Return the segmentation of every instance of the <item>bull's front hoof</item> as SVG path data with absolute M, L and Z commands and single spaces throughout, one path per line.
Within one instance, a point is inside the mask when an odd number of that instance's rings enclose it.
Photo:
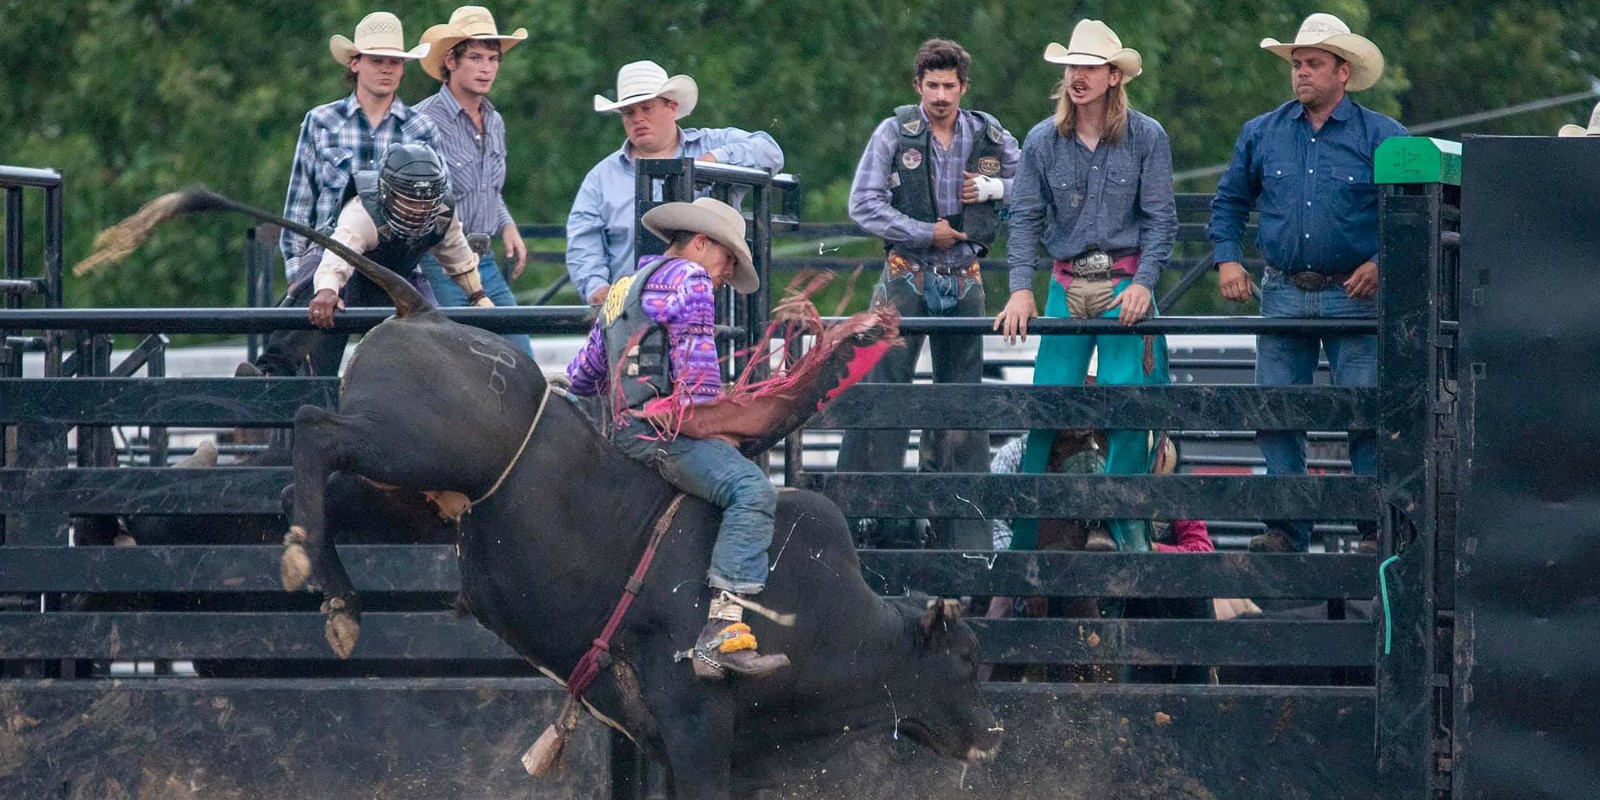
M 280 560 L 280 580 L 285 591 L 294 592 L 304 587 L 311 574 L 311 564 L 304 546 L 307 536 L 305 529 L 297 525 L 291 527 L 284 540 L 285 547 Z
M 340 659 L 348 659 L 353 651 L 359 637 L 360 626 L 355 615 L 348 611 L 344 600 L 337 598 L 323 602 L 322 611 L 328 617 L 325 626 L 325 637 L 330 647 Z

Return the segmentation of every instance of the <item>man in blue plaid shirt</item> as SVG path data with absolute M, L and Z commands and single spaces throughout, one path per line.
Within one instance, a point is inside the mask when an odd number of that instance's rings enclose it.
M 388 146 L 400 143 L 420 143 L 436 148 L 437 133 L 431 119 L 407 106 L 396 95 L 406 62 L 423 57 L 430 49 L 425 44 L 406 51 L 400 20 L 388 12 L 375 12 L 364 17 L 356 27 L 354 40 L 337 35 L 330 38 L 330 50 L 335 60 L 347 69 L 347 81 L 354 91 L 341 100 L 315 107 L 306 114 L 299 135 L 283 217 L 321 229 L 332 229 L 349 178 L 357 171 L 377 169 Z M 309 279 L 318 265 L 317 253 L 305 258 L 310 241 L 286 230 L 279 240 L 290 285 Z

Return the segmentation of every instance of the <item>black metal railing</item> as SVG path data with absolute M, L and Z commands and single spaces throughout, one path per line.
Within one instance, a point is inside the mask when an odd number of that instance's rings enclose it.
M 21 596 L 30 613 L 0 613 L 0 659 L 10 676 L 100 677 L 107 659 L 202 659 L 249 668 L 310 663 L 308 675 L 333 667 L 313 594 L 283 595 L 276 584 L 277 547 L 218 544 L 121 548 L 68 546 L 69 519 L 83 516 L 172 515 L 181 517 L 276 514 L 291 471 L 282 467 L 130 469 L 109 464 L 93 432 L 121 424 L 282 427 L 303 404 L 336 405 L 336 379 L 135 378 L 110 363 L 105 333 L 248 333 L 310 325 L 299 309 L 46 309 L 0 310 L 0 327 L 11 332 L 75 333 L 74 375 L 0 379 L 0 422 L 48 433 L 27 445 L 62 455 L 51 462 L 14 464 L 0 471 L 0 513 L 28 519 L 20 528 L 8 524 L 0 566 L 0 596 Z M 1386 200 L 1383 312 L 1378 321 L 1167 317 L 1124 329 L 1113 321 L 1037 320 L 1030 333 L 1255 333 L 1378 334 L 1383 346 L 1379 388 L 1197 386 L 862 386 L 844 395 L 813 428 L 1066 427 L 1256 430 L 1313 427 L 1380 431 L 1380 473 L 1375 477 L 1158 476 L 811 473 L 803 469 L 797 436 L 786 465 L 790 486 L 819 490 L 850 516 L 985 518 L 1190 516 L 1343 518 L 1379 521 L 1386 547 L 1401 553 L 1405 582 L 1434 567 L 1413 545 L 1434 546 L 1431 530 L 1417 521 L 1425 463 L 1437 438 L 1430 415 L 1443 383 L 1432 342 L 1420 342 L 1417 331 L 1446 336 L 1444 321 L 1424 316 L 1454 290 L 1440 218 L 1445 196 L 1426 195 L 1429 214 Z M 1415 743 L 1419 719 L 1401 712 L 1429 691 L 1433 629 L 1417 624 L 1396 634 L 1415 653 L 1382 660 L 1373 647 L 1374 626 L 1369 622 L 1323 618 L 1244 621 L 1081 619 L 975 621 L 987 662 L 1005 664 L 1219 665 L 1321 670 L 1378 667 L 1379 683 L 1343 695 L 1365 716 L 1375 696 L 1397 701 L 1374 718 L 1383 742 Z M 1368 555 L 1114 554 L 1019 552 L 866 551 L 861 554 L 863 576 L 880 592 L 926 591 L 956 596 L 1023 594 L 1056 597 L 1241 597 L 1310 599 L 1338 605 L 1376 594 L 1377 560 Z M 355 667 L 379 673 L 397 663 L 446 675 L 468 667 L 489 674 L 527 674 L 522 661 L 481 628 L 442 610 L 457 581 L 450 547 L 357 545 L 341 549 L 359 591 L 372 595 Z M 584 306 L 449 310 L 449 317 L 491 330 L 571 334 L 588 330 L 592 312 Z M 692 197 L 704 178 L 762 193 L 761 183 L 738 184 L 716 169 L 671 162 L 675 187 L 661 197 Z M 723 333 L 747 345 L 763 331 L 766 306 L 727 302 Z M 987 320 L 908 319 L 906 333 L 994 335 Z M 169 605 L 78 612 L 64 601 L 76 594 L 116 605 L 141 592 L 163 595 Z M 341 330 L 364 331 L 390 315 L 383 309 L 349 309 L 338 318 Z M 752 225 L 764 281 L 779 265 L 769 257 L 772 224 Z M 1411 582 L 1394 613 L 1407 621 L 1426 618 Z M 68 428 L 80 437 L 78 466 L 65 464 Z M 1245 697 L 1234 687 L 1203 687 L 1208 696 Z M 1288 690 L 1286 698 L 1316 701 L 1315 691 Z M 143 358 L 160 353 L 159 340 L 146 339 Z M 1183 725 L 1225 718 L 1226 708 Z M 1312 724 L 1334 728 L 1332 712 Z

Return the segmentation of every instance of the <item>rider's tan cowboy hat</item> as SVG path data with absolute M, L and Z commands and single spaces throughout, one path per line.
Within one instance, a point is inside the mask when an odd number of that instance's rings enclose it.
M 746 223 L 740 212 L 727 204 L 712 198 L 699 198 L 692 203 L 684 202 L 665 203 L 648 211 L 640 220 L 646 228 L 664 241 L 670 241 L 673 233 L 683 231 L 703 234 L 727 248 L 736 256 L 736 270 L 729 283 L 739 294 L 751 294 L 759 288 L 759 278 L 754 269 L 752 255 L 745 238 Z
M 620 68 L 617 75 L 616 101 L 609 100 L 601 95 L 594 95 L 594 111 L 599 112 L 619 112 L 625 107 L 657 97 L 663 97 L 678 102 L 676 118 L 680 119 L 689 115 L 697 104 L 698 88 L 693 78 L 687 75 L 668 76 L 664 68 L 652 61 L 645 60 L 630 63 Z
M 1067 47 L 1051 41 L 1044 53 L 1044 60 L 1051 63 L 1069 65 L 1096 66 L 1109 63 L 1117 67 L 1121 72 L 1125 81 L 1135 78 L 1142 72 L 1142 58 L 1136 50 L 1123 47 L 1119 37 L 1104 22 L 1097 20 L 1081 20 L 1075 27 Z
M 333 35 L 329 41 L 329 48 L 334 60 L 347 67 L 356 55 L 382 56 L 407 60 L 417 60 L 427 55 L 430 49 L 427 44 L 421 44 L 409 50 L 405 49 L 402 23 L 394 14 L 387 12 L 374 12 L 366 16 L 356 25 L 353 40 L 340 35 Z
M 432 26 L 425 31 L 420 41 L 431 46 L 431 50 L 421 61 L 421 66 L 426 73 L 438 80 L 443 80 L 442 68 L 446 54 L 463 40 L 499 41 L 502 54 L 528 37 L 527 28 L 519 28 L 509 34 L 500 34 L 491 12 L 482 6 L 469 5 L 457 8 L 451 15 L 448 23 Z
M 1600 136 L 1600 104 L 1597 104 L 1591 113 L 1587 128 L 1572 124 L 1563 125 L 1558 132 L 1558 136 L 1567 137 Z
M 1276 54 L 1292 63 L 1292 54 L 1295 49 L 1310 47 L 1323 50 L 1338 56 L 1351 64 L 1351 76 L 1346 85 L 1346 91 L 1360 91 L 1376 84 L 1384 72 L 1384 58 L 1378 47 L 1365 37 L 1352 33 L 1347 25 L 1335 15 L 1314 12 L 1303 21 L 1293 42 L 1284 43 L 1272 38 L 1261 39 L 1260 47 Z

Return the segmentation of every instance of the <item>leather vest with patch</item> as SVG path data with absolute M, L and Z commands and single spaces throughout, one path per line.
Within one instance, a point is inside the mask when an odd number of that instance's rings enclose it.
M 921 222 L 936 222 L 939 218 L 935 196 L 930 154 L 933 143 L 928 123 L 922 118 L 918 105 L 906 105 L 895 108 L 898 143 L 893 159 L 890 179 L 892 208 Z M 947 218 L 952 227 L 965 233 L 969 241 L 978 246 L 980 256 L 985 255 L 1000 231 L 1000 200 L 987 202 L 963 205 L 960 213 Z M 979 111 L 973 111 L 984 123 L 984 128 L 976 138 L 965 166 L 965 171 L 999 178 L 1005 131 L 993 116 Z
M 668 259 L 661 259 L 643 270 L 615 280 L 601 312 L 604 323 L 603 332 L 613 394 L 620 394 L 625 409 L 640 409 L 649 401 L 672 394 L 673 388 L 670 359 L 671 345 L 666 327 L 648 316 L 642 303 L 642 293 L 649 279 Z
M 379 243 L 363 255 L 403 276 L 409 276 L 417 266 L 422 256 L 442 241 L 454 217 L 453 205 L 448 198 L 444 199 L 433 229 L 419 239 L 410 241 L 393 233 L 388 223 L 388 215 L 378 195 L 378 170 L 368 170 L 355 173 L 346 188 L 342 202 L 346 203 L 353 197 L 359 197 L 364 208 L 372 219 L 378 233 Z

